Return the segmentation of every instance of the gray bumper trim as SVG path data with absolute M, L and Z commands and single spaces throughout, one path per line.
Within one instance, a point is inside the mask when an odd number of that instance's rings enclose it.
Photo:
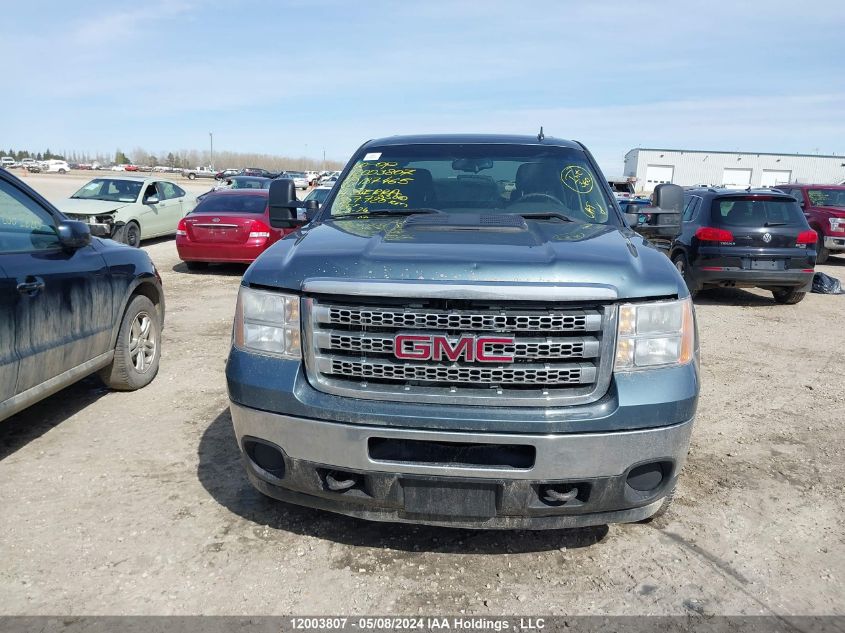
M 694 420 L 668 426 L 630 431 L 543 435 L 457 432 L 391 428 L 346 424 L 286 416 L 244 407 L 233 402 L 229 404 L 239 445 L 245 435 L 265 440 L 280 446 L 290 458 L 359 471 L 504 479 L 555 479 L 603 477 L 621 475 L 634 464 L 672 458 L 679 472 L 685 461 Z M 433 441 L 530 445 L 536 448 L 536 460 L 534 466 L 528 469 L 383 462 L 370 459 L 367 440 L 371 437 Z

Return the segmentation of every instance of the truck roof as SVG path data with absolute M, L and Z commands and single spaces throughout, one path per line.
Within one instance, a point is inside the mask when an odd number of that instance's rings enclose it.
M 369 140 L 363 147 L 417 144 L 507 144 L 530 145 L 543 145 L 563 147 L 578 149 L 583 149 L 579 143 L 574 141 L 545 136 L 542 141 L 538 140 L 537 135 L 474 134 L 424 134 L 420 135 L 401 135 Z

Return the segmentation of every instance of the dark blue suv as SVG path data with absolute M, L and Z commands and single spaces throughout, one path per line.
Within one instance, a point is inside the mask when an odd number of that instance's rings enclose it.
M 774 190 L 733 190 L 718 188 L 699 188 L 686 191 L 680 233 L 671 245 L 670 256 L 683 277 L 693 297 L 700 290 L 713 287 L 760 287 L 771 291 L 776 303 L 797 304 L 811 288 L 816 254 L 817 235 L 809 226 L 799 206 L 793 197 Z
M 161 350 L 160 336 L 164 315 L 164 296 L 159 275 L 146 252 L 91 236 L 87 223 L 71 221 L 23 182 L 0 168 L 0 420 L 96 371 L 109 388 L 132 391 L 150 383 L 157 373 Z

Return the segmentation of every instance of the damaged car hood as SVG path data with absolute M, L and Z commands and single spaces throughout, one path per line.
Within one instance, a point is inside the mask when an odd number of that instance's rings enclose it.
M 63 213 L 77 215 L 99 215 L 113 212 L 135 203 L 126 202 L 98 200 L 75 198 L 68 198 L 54 203 Z

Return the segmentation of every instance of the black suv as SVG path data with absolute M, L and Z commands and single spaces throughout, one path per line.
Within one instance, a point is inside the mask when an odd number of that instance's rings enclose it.
M 685 191 L 681 231 L 670 246 L 670 257 L 683 276 L 691 293 L 710 287 L 760 287 L 772 291 L 776 303 L 797 304 L 811 288 L 816 255 L 815 246 L 817 238 L 793 197 L 773 190 L 733 190 L 714 188 L 696 188 Z
M 164 315 L 164 298 L 160 278 L 147 253 L 106 239 L 92 238 L 88 224 L 69 220 L 30 187 L 4 170 L 0 170 L 0 421 L 35 402 L 96 371 L 109 388 L 133 391 L 150 383 L 157 373 L 160 356 L 160 336 Z

